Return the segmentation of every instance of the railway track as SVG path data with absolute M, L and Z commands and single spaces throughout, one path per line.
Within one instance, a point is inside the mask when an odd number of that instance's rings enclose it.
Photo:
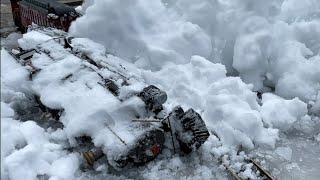
M 241 167 L 233 168 L 233 165 L 235 165 L 229 162 L 233 162 L 232 161 L 229 155 L 223 155 L 219 157 L 218 158 L 218 162 L 224 167 L 227 172 L 232 178 L 236 180 L 253 179 L 271 180 L 275 180 L 277 179 L 273 176 L 271 174 L 267 169 L 260 164 L 258 159 L 253 158 L 246 155 L 244 155 L 244 157 L 242 161 L 241 161 L 237 163 L 241 163 Z M 244 176 L 243 174 L 248 170 L 248 166 L 250 169 L 256 176 L 255 178 L 244 178 Z M 211 155 L 214 156 L 214 154 Z

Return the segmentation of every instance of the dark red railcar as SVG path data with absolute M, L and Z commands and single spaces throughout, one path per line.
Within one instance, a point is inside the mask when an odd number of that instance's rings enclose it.
M 68 31 L 70 25 L 72 21 L 76 19 L 79 15 L 74 8 L 64 4 L 57 2 L 53 0 L 11 0 L 12 12 L 15 23 L 18 27 L 21 32 L 26 32 L 28 26 L 34 23 L 43 26 L 48 27 L 52 27 L 66 31 Z

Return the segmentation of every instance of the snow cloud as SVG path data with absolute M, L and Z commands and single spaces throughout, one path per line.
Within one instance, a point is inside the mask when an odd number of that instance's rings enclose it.
M 137 64 L 137 65 L 148 69 L 157 70 L 167 63 L 186 63 L 191 56 L 195 54 L 208 57 L 211 51 L 210 38 L 203 32 L 199 26 L 185 21 L 173 11 L 167 9 L 163 3 L 159 0 L 150 1 L 138 0 L 126 0 L 122 1 L 112 0 L 105 0 L 103 1 L 95 1 L 93 5 L 87 8 L 85 15 L 71 25 L 70 32 L 76 36 L 81 36 L 88 37 L 103 44 L 110 52 Z

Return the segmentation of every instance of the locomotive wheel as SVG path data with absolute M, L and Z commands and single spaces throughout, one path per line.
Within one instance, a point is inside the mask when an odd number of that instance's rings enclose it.
M 170 123 L 171 125 L 171 129 L 174 133 L 174 135 L 176 139 L 179 143 L 180 149 L 181 151 L 187 154 L 198 148 L 206 141 L 209 136 L 210 135 L 206 126 L 200 115 L 195 111 L 192 109 L 187 110 L 189 111 L 184 112 L 182 108 L 178 106 L 174 108 L 174 110 L 169 115 L 163 122 L 165 129 L 168 129 L 168 125 L 170 128 Z

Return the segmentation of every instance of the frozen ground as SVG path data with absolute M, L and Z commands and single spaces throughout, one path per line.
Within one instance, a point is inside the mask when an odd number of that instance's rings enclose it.
M 43 32 L 32 31 L 22 36 L 13 33 L 2 45 L 11 48 L 17 47 L 16 39 L 20 38 L 18 42 L 23 49 L 38 48 L 46 53 L 36 54 L 32 59 L 34 66 L 42 70 L 30 81 L 28 71 L 14 60 L 5 49 L 1 49 L 1 179 L 100 179 L 104 178 L 117 179 L 230 179 L 230 176 L 221 164 L 221 160 L 239 173 L 242 178 L 258 179 L 257 174 L 249 168 L 253 165 L 244 162 L 247 157 L 255 158 L 278 179 L 318 179 L 320 175 L 320 35 L 320 2 L 316 0 L 272 0 L 267 2 L 262 0 L 230 0 L 218 1 L 178 0 L 154 1 L 138 0 L 90 0 L 82 7 L 78 8 L 84 15 L 71 25 L 70 34 L 78 38 L 72 40 L 75 49 L 99 63 L 105 64 L 129 77 L 129 86 L 121 90 L 120 97 L 125 98 L 131 93 L 139 91 L 147 84 L 154 84 L 167 92 L 168 100 L 165 104 L 164 114 L 168 112 L 176 105 L 180 105 L 184 108 L 194 108 L 203 118 L 211 134 L 206 143 L 197 151 L 190 155 L 181 157 L 172 153 L 172 147 L 167 143 L 167 148 L 156 160 L 141 167 L 131 167 L 116 172 L 105 163 L 91 170 L 83 171 L 83 160 L 77 151 L 70 152 L 68 148 L 77 146 L 75 138 L 84 134 L 91 136 L 95 145 L 104 147 L 104 152 L 111 158 L 115 152 L 124 148 L 103 125 L 107 124 L 113 127 L 128 143 L 141 132 L 131 130 L 143 128 L 131 126 L 127 119 L 136 114 L 143 115 L 142 101 L 133 97 L 122 103 L 98 85 L 99 77 L 80 59 Z M 35 107 L 33 95 L 38 95 L 43 104 L 54 109 L 65 109 L 58 123 L 39 111 L 39 107 Z M 119 76 L 101 68 L 100 73 L 109 78 L 117 79 Z M 118 79 L 117 84 L 123 83 Z
M 320 149 L 319 142 L 315 141 L 314 138 L 302 134 L 296 133 L 291 133 L 286 135 L 282 134 L 280 139 L 275 150 L 270 150 L 268 151 L 260 149 L 255 150 L 253 153 L 259 157 L 265 159 L 266 163 L 273 169 L 273 174 L 279 179 L 317 179 L 319 176 L 320 158 L 319 153 Z

